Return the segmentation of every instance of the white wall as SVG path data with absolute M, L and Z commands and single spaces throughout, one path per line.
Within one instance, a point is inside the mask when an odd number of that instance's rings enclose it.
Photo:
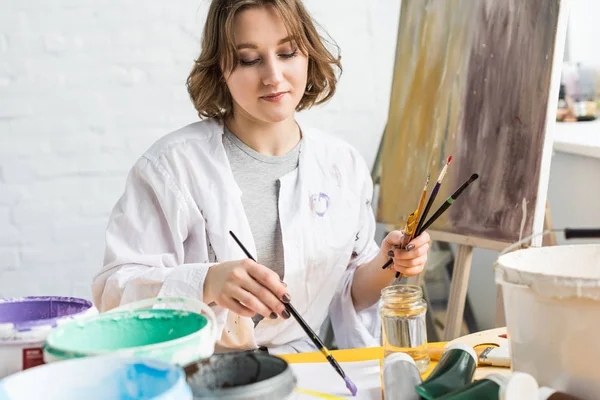
M 184 83 L 199 48 L 198 41 L 208 4 L 208 0 L 180 0 L 173 2 L 158 0 L 133 1 L 129 0 L 0 0 L 0 296 L 55 294 L 89 298 L 91 277 L 102 265 L 105 224 L 111 208 L 121 193 L 127 172 L 138 156 L 157 138 L 196 119 L 196 114 L 188 98 Z M 387 113 L 399 11 L 399 0 L 308 0 L 304 3 L 342 48 L 344 70 L 337 97 L 328 105 L 304 113 L 300 116 L 348 140 L 360 150 L 368 162 L 372 164 Z
M 600 18 L 600 1 L 596 0 L 570 0 L 570 16 L 567 40 L 567 57 L 569 61 L 588 63 L 595 64 L 600 64 L 600 46 L 597 44 L 600 37 L 600 25 L 598 22 Z

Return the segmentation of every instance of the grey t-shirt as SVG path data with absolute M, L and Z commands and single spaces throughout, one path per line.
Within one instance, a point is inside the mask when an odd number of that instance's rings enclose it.
M 289 152 L 281 156 L 269 156 L 261 154 L 252 149 L 226 128 L 225 129 L 223 143 L 235 179 L 242 192 L 242 201 L 256 245 L 257 255 L 257 262 L 273 270 L 283 279 L 284 273 L 284 257 L 278 207 L 279 190 L 280 184 L 279 179 L 297 168 L 302 140 Z

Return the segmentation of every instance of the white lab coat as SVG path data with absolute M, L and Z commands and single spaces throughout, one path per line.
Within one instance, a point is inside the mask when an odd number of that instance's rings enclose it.
M 227 232 L 233 231 L 252 254 L 256 254 L 255 245 L 241 199 L 241 191 L 235 181 L 222 143 L 223 125 L 216 120 L 208 119 L 187 126 L 158 140 L 134 165 L 128 177 L 124 193 L 113 209 L 107 228 L 104 267 L 94 279 L 92 289 L 95 304 L 101 312 L 132 301 L 152 297 L 181 296 L 202 300 L 204 282 L 208 269 L 216 263 L 247 258 Z M 279 209 L 284 251 L 286 283 L 294 306 L 312 328 L 318 332 L 329 311 L 338 346 L 345 348 L 379 346 L 380 326 L 376 305 L 357 313 L 350 295 L 355 268 L 377 256 L 379 249 L 374 241 L 375 221 L 371 205 L 373 185 L 368 168 L 359 153 L 345 142 L 300 123 L 304 142 L 297 169 L 281 178 Z M 251 318 L 242 317 L 219 306 L 213 306 L 222 335 L 216 349 L 252 349 L 265 345 L 272 354 L 315 350 L 312 344 L 295 319 L 263 319 L 255 328 Z

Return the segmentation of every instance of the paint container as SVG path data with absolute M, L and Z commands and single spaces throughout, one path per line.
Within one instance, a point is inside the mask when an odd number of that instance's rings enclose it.
M 516 373 L 498 374 L 491 374 L 464 387 L 441 397 L 435 400 L 468 400 L 472 399 L 491 400 L 535 400 L 538 395 L 538 385 L 535 379 L 531 375 L 523 373 L 515 372 Z
M 111 356 L 92 357 L 49 364 L 18 373 L 0 381 L 0 400 L 29 400 L 33 399 L 64 400 L 148 399 L 159 400 L 192 400 L 191 391 L 185 380 L 185 375 L 182 368 L 158 361 L 109 355 Z
M 97 310 L 89 301 L 83 299 L 67 297 L 23 297 L 25 298 L 0 299 L 0 379 L 13 373 L 43 364 L 43 346 L 47 336 L 53 328 L 65 322 L 99 314 Z
M 600 245 L 595 244 L 540 247 L 518 250 L 500 255 L 495 266 L 495 279 L 502 289 L 508 336 L 510 345 L 512 370 L 530 373 L 541 386 L 546 386 L 584 399 L 597 397 L 600 392 L 600 369 L 597 364 L 600 359 L 600 347 L 597 343 L 597 334 L 600 328 Z
M 245 400 L 257 399 L 264 400 L 281 400 L 293 398 L 296 379 L 290 367 L 283 359 L 258 351 L 249 351 L 244 352 L 217 354 L 208 359 L 189 365 L 184 368 L 194 399 L 212 399 Z
M 559 392 L 554 389 L 547 387 L 543 387 L 539 389 L 538 400 L 582 400 L 578 398 L 562 392 Z
M 472 381 L 477 364 L 477 356 L 473 348 L 464 344 L 458 343 L 449 346 L 434 369 L 426 380 L 421 384 L 416 387 L 417 393 L 422 397 L 428 400 L 436 399 L 470 384 Z
M 133 303 L 82 321 L 71 322 L 57 328 L 48 336 L 44 350 L 44 360 L 48 362 L 113 353 L 144 358 L 155 359 L 184 366 L 192 362 L 209 357 L 213 354 L 217 335 L 215 313 L 205 304 L 196 300 L 181 298 L 155 298 Z M 180 309 L 167 308 L 168 304 Z
M 416 386 L 422 383 L 421 376 L 413 358 L 409 355 L 404 353 L 393 353 L 384 358 L 383 363 L 383 374 L 384 400 L 420 400 L 420 397 L 415 390 Z
M 409 354 L 415 361 L 419 370 L 422 374 L 429 369 L 430 358 L 427 346 L 426 316 L 427 304 L 424 300 L 422 290 L 419 286 L 399 284 L 386 287 L 381 292 L 381 298 L 378 307 L 382 325 L 382 337 L 385 356 L 398 352 Z

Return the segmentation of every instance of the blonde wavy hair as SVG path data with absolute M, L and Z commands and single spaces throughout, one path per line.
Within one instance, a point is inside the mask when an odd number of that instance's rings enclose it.
M 308 58 L 307 86 L 304 94 L 295 110 L 299 111 L 327 101 L 335 94 L 337 80 L 342 71 L 338 46 L 332 41 L 328 41 L 318 33 L 313 20 L 300 0 L 212 0 L 204 28 L 201 44 L 201 53 L 187 79 L 186 85 L 192 101 L 200 117 L 204 117 L 224 119 L 232 114 L 233 102 L 224 78 L 224 70 L 233 72 L 239 63 L 233 33 L 235 15 L 243 10 L 254 7 L 273 6 L 282 18 L 291 39 Z M 335 46 L 339 55 L 335 56 L 326 48 L 326 43 Z

